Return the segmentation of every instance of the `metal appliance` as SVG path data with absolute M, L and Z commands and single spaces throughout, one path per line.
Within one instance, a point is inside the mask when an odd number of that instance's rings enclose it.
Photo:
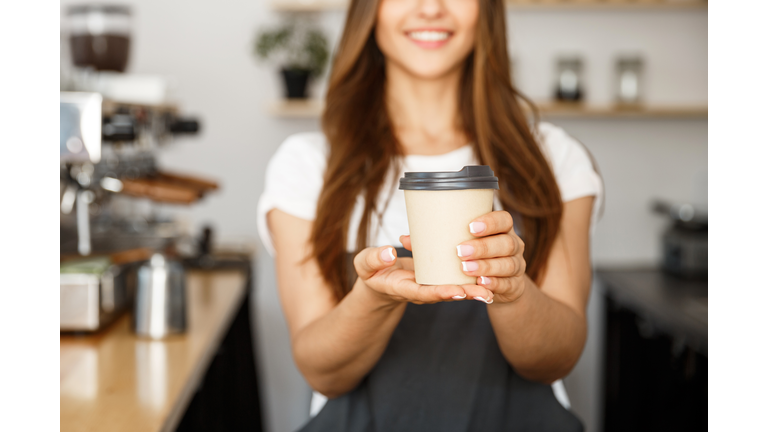
M 138 269 L 138 283 L 132 323 L 134 332 L 139 336 L 154 339 L 161 339 L 171 335 L 183 333 L 187 325 L 186 296 L 184 270 L 181 264 L 160 253 L 156 253 Z
M 100 257 L 62 263 L 60 273 L 60 331 L 93 331 L 111 323 L 119 314 L 126 310 L 132 295 L 130 291 L 133 284 L 130 268 L 114 265 L 108 257 Z
M 665 231 L 662 237 L 662 268 L 667 272 L 681 277 L 693 279 L 705 279 L 708 275 L 708 218 L 706 209 L 689 204 L 673 204 L 662 201 L 656 201 L 653 205 L 653 210 L 657 213 L 665 215 L 671 220 L 670 226 Z
M 197 119 L 181 117 L 173 104 L 145 105 L 111 100 L 96 92 L 62 92 L 60 99 L 60 251 L 62 266 L 60 283 L 61 331 L 95 331 L 109 324 L 115 317 L 129 308 L 138 283 L 137 268 L 156 251 L 172 250 L 180 234 L 178 227 L 173 221 L 159 214 L 152 203 L 192 204 L 219 187 L 216 183 L 190 176 L 164 172 L 156 162 L 156 153 L 180 134 L 196 133 L 200 128 Z M 85 271 L 87 261 L 82 257 L 94 257 L 100 265 Z

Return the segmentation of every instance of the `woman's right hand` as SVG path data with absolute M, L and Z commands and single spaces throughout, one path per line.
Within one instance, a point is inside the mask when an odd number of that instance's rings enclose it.
M 493 297 L 493 293 L 482 286 L 476 285 L 420 285 L 416 283 L 412 258 L 397 258 L 395 249 L 391 246 L 369 247 L 357 254 L 354 259 L 354 266 L 360 281 L 373 292 L 383 299 L 397 303 L 408 302 L 419 304 L 423 304 L 470 299 L 482 296 L 489 304 Z

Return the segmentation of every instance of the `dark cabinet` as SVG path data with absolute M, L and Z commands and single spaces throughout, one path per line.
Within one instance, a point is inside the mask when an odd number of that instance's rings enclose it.
M 707 431 L 708 424 L 707 289 L 707 282 L 679 279 L 656 270 L 598 272 L 598 277 L 603 281 L 606 297 L 606 307 L 604 391 L 604 432 L 635 432 L 646 431 L 665 432 Z

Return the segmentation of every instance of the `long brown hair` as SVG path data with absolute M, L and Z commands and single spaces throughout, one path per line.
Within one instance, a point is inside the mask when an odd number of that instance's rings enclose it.
M 346 251 L 352 212 L 359 195 L 364 199 L 364 210 L 357 231 L 356 247 L 358 251 L 367 247 L 369 227 L 378 199 L 388 172 L 396 163 L 403 152 L 394 133 L 385 105 L 385 60 L 375 41 L 374 30 L 379 0 L 352 0 L 347 15 L 346 24 L 330 76 L 322 127 L 330 146 L 327 167 L 310 238 L 312 249 L 310 258 L 316 259 L 322 275 L 340 300 L 351 290 L 347 275 Z M 535 113 L 533 105 L 512 86 L 507 48 L 504 0 L 479 0 L 480 6 L 474 49 L 465 61 L 459 94 L 460 120 L 465 133 L 473 144 L 475 154 L 480 163 L 491 166 L 499 179 L 498 197 L 504 209 L 518 215 L 524 229 L 526 272 L 535 281 L 541 278 L 560 223 L 562 208 L 560 193 L 552 171 L 535 138 L 521 104 L 526 102 Z

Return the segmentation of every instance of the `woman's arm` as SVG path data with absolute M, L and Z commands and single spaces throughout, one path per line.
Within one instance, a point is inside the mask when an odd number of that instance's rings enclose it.
M 467 297 L 467 294 L 492 297 L 491 293 L 483 287 L 471 286 L 466 290 L 458 286 L 442 286 L 423 288 L 416 284 L 412 269 L 412 260 L 408 258 L 392 259 L 395 250 L 391 247 L 368 248 L 357 255 L 354 262 L 358 278 L 349 294 L 338 302 L 322 278 L 315 260 L 303 261 L 309 251 L 309 242 L 312 222 L 292 216 L 279 210 L 271 210 L 267 217 L 274 241 L 279 292 L 292 340 L 293 355 L 298 367 L 313 389 L 329 397 L 336 397 L 354 389 L 378 361 L 403 313 L 407 302 L 429 303 Z
M 567 375 L 577 363 L 585 344 L 587 331 L 586 310 L 590 290 L 592 270 L 590 260 L 589 236 L 594 197 L 586 197 L 565 203 L 560 230 L 552 248 L 542 283 L 539 288 L 528 276 L 523 275 L 522 293 L 516 300 L 509 302 L 496 302 L 488 307 L 489 316 L 503 354 L 520 375 L 532 380 L 550 383 Z
M 312 223 L 277 210 L 272 210 L 268 215 L 268 223 L 275 243 L 277 276 L 280 298 L 291 336 L 294 360 L 311 387 L 329 397 L 335 397 L 353 389 L 378 360 L 405 308 L 405 304 L 384 301 L 376 297 L 358 282 L 350 293 L 341 302 L 337 302 L 332 291 L 323 281 L 315 260 L 302 261 L 309 252 L 308 241 Z

